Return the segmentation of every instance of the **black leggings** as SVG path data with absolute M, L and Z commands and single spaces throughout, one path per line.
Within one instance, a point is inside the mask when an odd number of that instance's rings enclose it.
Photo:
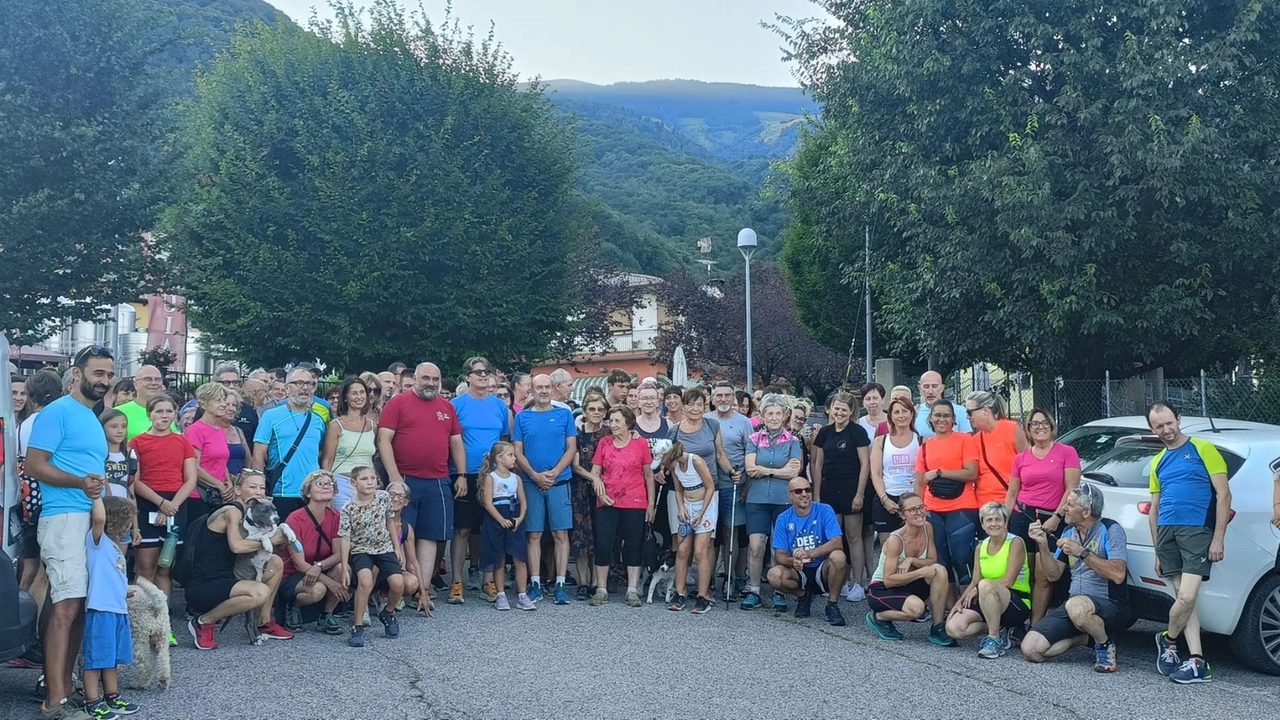
M 595 524 L 595 551 L 594 558 L 596 566 L 603 567 L 609 566 L 616 537 L 620 535 L 623 542 L 623 563 L 629 567 L 637 567 L 642 565 L 642 556 L 641 545 L 643 541 L 646 510 L 642 509 L 621 509 L 603 506 L 596 509 Z

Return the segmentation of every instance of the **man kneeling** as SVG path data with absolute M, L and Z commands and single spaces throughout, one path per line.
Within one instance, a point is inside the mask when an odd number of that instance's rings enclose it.
M 1028 535 L 1039 544 L 1039 563 L 1051 582 L 1058 580 L 1069 563 L 1071 571 L 1069 598 L 1063 606 L 1050 611 L 1028 634 L 1021 644 L 1021 651 L 1026 659 L 1033 662 L 1042 662 L 1093 640 L 1096 657 L 1094 668 L 1097 672 L 1115 672 L 1117 668 L 1116 647 L 1113 636 L 1128 626 L 1128 612 L 1126 536 L 1122 527 L 1113 521 L 1102 517 L 1104 499 L 1100 491 L 1088 483 L 1081 483 L 1069 495 L 1065 509 L 1065 518 L 1070 527 L 1057 542 L 1057 551 L 1050 550 L 1045 531 L 1038 521 L 1031 524 Z
M 776 590 L 800 597 L 793 615 L 798 618 L 809 617 L 812 600 L 816 595 L 825 594 L 829 597 L 824 618 L 833 626 L 844 626 L 845 621 L 838 607 L 839 593 L 846 579 L 848 568 L 847 559 L 842 550 L 842 532 L 832 506 L 812 501 L 812 488 L 807 478 L 797 477 L 790 481 L 788 487 L 791 507 L 778 516 L 772 536 L 775 565 L 768 572 L 769 585 Z

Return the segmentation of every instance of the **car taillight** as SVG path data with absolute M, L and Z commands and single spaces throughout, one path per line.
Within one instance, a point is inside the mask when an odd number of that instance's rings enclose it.
M 1138 506 L 1139 512 L 1144 515 L 1149 515 L 1151 507 L 1151 503 L 1148 501 L 1140 502 L 1139 501 Z

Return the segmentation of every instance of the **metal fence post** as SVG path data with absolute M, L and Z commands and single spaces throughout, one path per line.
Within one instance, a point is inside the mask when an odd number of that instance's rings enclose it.
M 1201 368 L 1200 375 L 1201 409 L 1203 416 L 1208 418 L 1206 385 L 1206 376 L 1205 371 Z
M 1111 397 L 1110 376 L 1110 372 L 1108 369 L 1105 373 L 1105 389 L 1104 391 L 1106 407 L 1105 409 L 1106 417 L 1111 417 Z

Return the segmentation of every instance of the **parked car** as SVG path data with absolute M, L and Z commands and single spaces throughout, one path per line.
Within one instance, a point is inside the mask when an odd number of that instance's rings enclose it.
M 16 542 L 19 533 L 18 520 L 18 504 L 20 500 L 16 469 L 17 432 L 12 401 L 11 379 L 8 370 L 10 346 L 6 338 L 0 335 L 0 433 L 0 497 L 3 512 L 0 516 L 0 537 L 3 541 L 0 562 L 0 663 L 19 656 L 36 642 L 36 607 L 32 598 L 18 587 L 15 568 Z
M 1214 443 L 1226 460 L 1232 496 L 1232 511 L 1225 537 L 1225 559 L 1214 565 L 1210 581 L 1203 585 L 1198 602 L 1198 613 L 1203 630 L 1229 636 L 1232 649 L 1247 666 L 1267 674 L 1280 675 L 1280 531 L 1271 525 L 1272 481 L 1280 466 L 1280 425 L 1189 417 L 1183 419 L 1182 432 Z M 1061 441 L 1076 448 L 1081 456 L 1084 481 L 1100 486 L 1105 498 L 1105 514 L 1123 526 L 1128 539 L 1130 596 L 1133 613 L 1140 618 L 1165 623 L 1175 595 L 1171 581 L 1156 576 L 1154 547 L 1149 525 L 1150 495 L 1148 482 L 1151 461 L 1164 446 L 1149 430 L 1144 417 L 1132 416 L 1094 421 L 1062 435 Z

